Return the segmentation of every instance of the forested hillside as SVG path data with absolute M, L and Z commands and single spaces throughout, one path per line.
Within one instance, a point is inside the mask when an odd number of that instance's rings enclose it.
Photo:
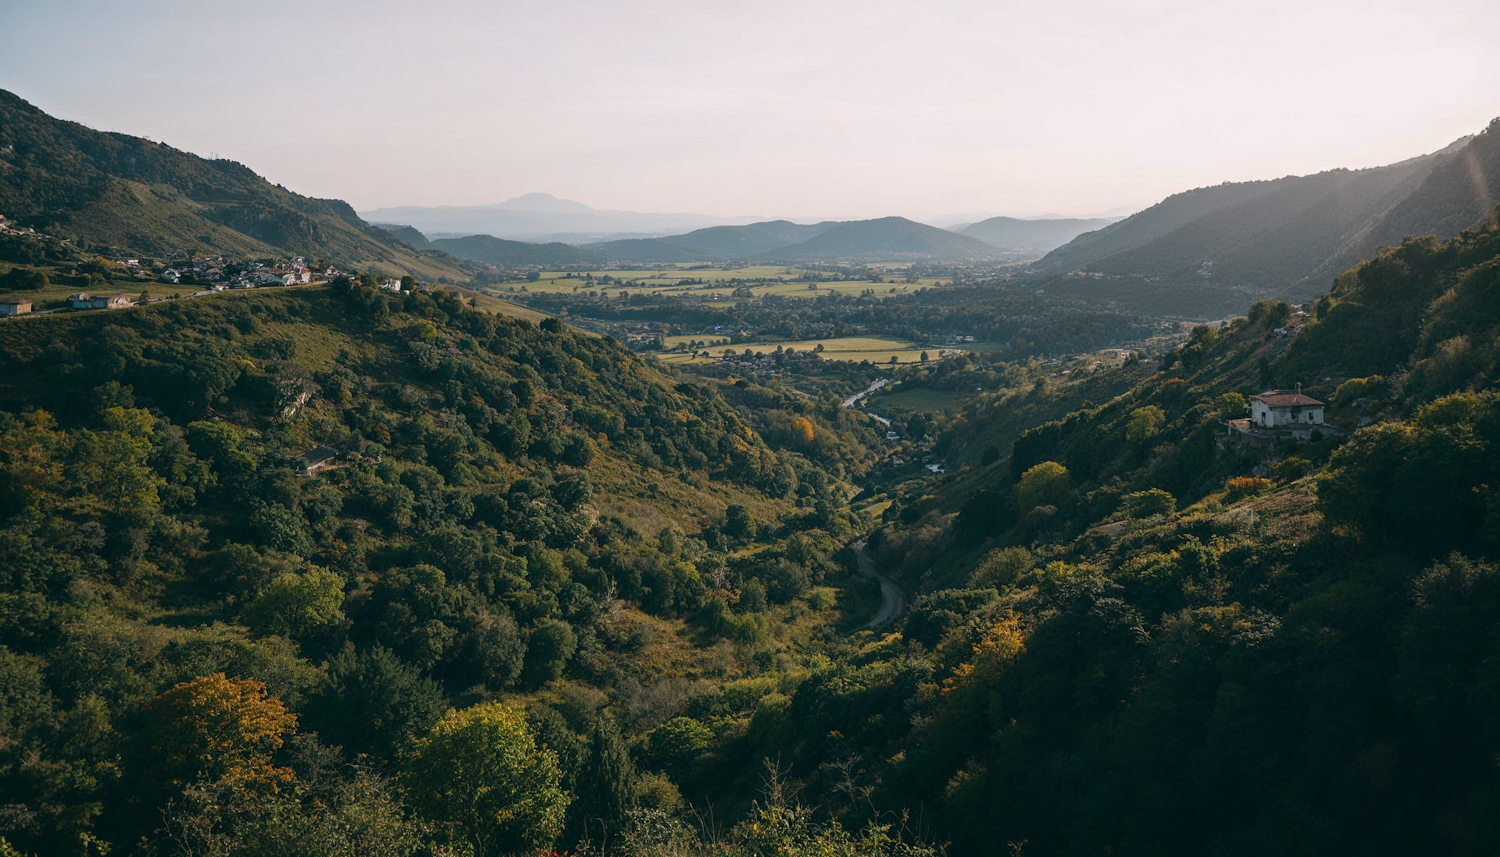
M 12 221 L 101 251 L 115 248 L 124 253 L 169 258 L 208 254 L 240 258 L 301 256 L 326 259 L 346 269 L 377 270 L 389 275 L 410 274 L 433 280 L 443 277 L 464 281 L 469 276 L 447 255 L 420 251 L 361 220 L 345 202 L 302 197 L 268 181 L 243 165 L 225 159 L 209 160 L 143 138 L 92 130 L 76 123 L 54 119 L 13 94 L 0 89 L 0 214 Z
M 896 218 L 806 227 L 784 222 L 702 230 L 645 249 L 816 259 L 906 256 L 911 267 L 808 265 L 773 285 L 729 272 L 713 296 L 592 272 L 550 288 L 472 291 L 387 272 L 463 273 L 418 232 L 372 228 L 335 204 L 295 197 L 236 165 L 59 122 L 0 92 L 0 209 L 47 235 L 7 231 L 5 286 L 30 294 L 123 282 L 125 268 L 77 244 L 159 247 L 164 254 L 326 253 L 365 272 L 281 288 L 199 292 L 126 308 L 51 312 L 0 321 L 0 857 L 583 854 L 598 857 L 857 857 L 1500 853 L 1500 209 L 1450 239 L 1410 237 L 1343 272 L 1301 312 L 1282 300 L 1239 300 L 1359 240 L 1430 220 L 1446 234 L 1480 210 L 1495 128 L 1460 149 L 1391 167 L 1198 190 L 1073 242 L 1123 266 L 1096 277 L 920 261 L 978 256 L 979 240 Z M 1260 432 L 1243 423 L 1251 396 L 1278 387 L 1326 402 L 1325 424 Z M 453 242 L 499 268 L 554 264 L 580 250 L 473 236 Z M 907 361 L 829 360 L 825 340 L 910 339 Z M 1169 319 L 1224 309 L 1232 298 L 1245 316 L 1195 327 Z M 653 281 L 707 286 L 709 266 Z M 1184 275 L 1126 277 L 1142 259 Z
M 24 320 L 0 326 L 0 640 L 0 837 L 23 853 L 401 854 L 447 843 L 460 853 L 491 854 L 617 834 L 633 808 L 678 817 L 683 797 L 661 761 L 637 767 L 630 753 L 645 733 L 687 708 L 717 712 L 712 735 L 759 759 L 744 731 L 759 701 L 776 696 L 832 629 L 847 565 L 835 559 L 850 534 L 846 482 L 867 464 L 860 433 L 834 401 L 767 396 L 741 381 L 731 406 L 712 384 L 678 382 L 651 370 L 611 340 L 475 311 L 448 293 L 400 297 L 346 278 L 324 288 L 224 295 L 139 309 Z M 751 770 L 713 787 L 718 799 L 750 794 L 756 777 Z M 497 801 L 494 815 L 475 817 L 464 799 Z M 771 450 L 742 414 L 783 439 Z
M 858 670 L 916 676 L 869 710 L 836 703 L 807 686 L 793 695 L 793 710 L 851 713 L 833 723 L 858 746 L 806 745 L 797 757 L 804 770 L 851 751 L 868 762 L 886 806 L 923 805 L 953 853 L 988 853 L 996 843 L 1024 843 L 1024 854 L 1493 853 L 1500 844 L 1499 724 L 1492 690 L 1500 629 L 1500 520 L 1494 487 L 1500 480 L 1500 351 L 1500 220 L 1487 225 L 1449 241 L 1413 240 L 1345 274 L 1298 338 L 1276 335 L 1288 308 L 1267 301 L 1224 329 L 1201 328 L 1132 391 L 1021 433 L 1008 456 L 981 453 L 991 425 L 1019 402 L 999 397 L 937 427 L 943 445 L 969 465 L 930 496 L 897 498 L 874 553 L 918 594 L 900 632 L 869 648 Z M 1265 447 L 1225 436 L 1221 420 L 1243 414 L 1248 393 L 1298 382 L 1329 405 L 1330 438 Z M 853 722 L 890 724 L 885 732 L 859 731 Z

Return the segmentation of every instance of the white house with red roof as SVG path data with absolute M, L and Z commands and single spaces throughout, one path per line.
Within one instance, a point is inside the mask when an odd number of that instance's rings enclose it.
M 1295 390 L 1271 390 L 1251 397 L 1252 424 L 1259 427 L 1270 428 L 1286 426 L 1323 425 L 1325 403 L 1303 394 L 1299 383 Z

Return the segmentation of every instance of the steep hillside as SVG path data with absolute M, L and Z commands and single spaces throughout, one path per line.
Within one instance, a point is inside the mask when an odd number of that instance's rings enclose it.
M 803 242 L 820 234 L 833 226 L 830 222 L 806 225 L 781 220 L 738 226 L 718 226 L 697 230 L 683 235 L 648 239 L 628 239 L 587 245 L 587 250 L 609 261 L 647 263 L 697 261 L 745 260 L 758 257 Z
M 809 657 L 838 615 L 830 583 L 853 584 L 836 557 L 854 522 L 846 507 L 849 450 L 824 419 L 841 408 L 740 383 L 686 383 L 660 373 L 610 339 L 483 313 L 448 292 L 398 296 L 344 278 L 327 287 L 232 293 L 121 311 L 55 315 L 0 325 L 0 733 L 1 852 L 63 855 L 84 841 L 93 852 L 180 853 L 211 835 L 243 845 L 282 841 L 281 853 L 402 854 L 465 843 L 463 828 L 415 821 L 451 817 L 442 800 L 404 804 L 390 778 L 422 771 L 413 751 L 450 709 L 481 705 L 525 736 L 504 758 L 533 755 L 544 770 L 519 795 L 528 807 L 507 843 L 544 845 L 620 829 L 637 800 L 670 806 L 677 789 L 663 773 L 635 773 L 628 746 L 690 705 L 742 735 L 781 670 Z M 742 416 L 760 398 L 764 422 L 784 427 L 789 448 L 773 451 Z M 709 786 L 716 802 L 754 782 L 754 764 Z M 448 792 L 465 763 L 426 760 Z
M 1017 252 L 1043 252 L 1052 250 L 1065 244 L 1084 233 L 1101 229 L 1117 221 L 1117 218 L 1071 219 L 1049 219 L 1027 220 L 1000 216 L 971 224 L 957 231 L 961 234 L 976 238 L 1001 250 Z
M 431 242 L 432 247 L 456 257 L 485 263 L 507 270 L 548 267 L 585 265 L 595 263 L 598 259 L 594 255 L 567 244 L 555 243 L 539 244 L 502 239 L 487 235 L 472 235 L 460 238 L 438 239 Z
M 425 254 L 362 221 L 345 202 L 306 198 L 266 181 L 245 166 L 228 160 L 208 160 L 139 137 L 95 131 L 75 123 L 54 119 L 13 94 L 0 89 L 0 213 L 17 222 L 92 246 L 114 247 L 133 254 L 168 257 L 211 252 L 237 258 L 301 256 L 326 259 L 344 268 L 373 269 L 388 274 L 412 274 L 428 279 L 468 279 L 463 269 L 441 254 Z
M 1082 235 L 1037 262 L 1037 270 L 1052 272 L 1083 270 L 1109 275 L 1146 277 L 1173 282 L 1198 282 L 1268 294 L 1314 295 L 1341 268 L 1358 260 L 1374 246 L 1359 236 L 1373 236 L 1372 228 L 1422 187 L 1430 174 L 1450 177 L 1430 187 L 1425 195 L 1437 198 L 1461 189 L 1453 171 L 1458 153 L 1467 141 L 1460 141 L 1442 151 L 1379 168 L 1352 171 L 1338 170 L 1261 182 L 1233 183 L 1181 193 L 1108 227 Z M 1473 215 L 1463 226 L 1474 225 L 1486 212 L 1468 204 L 1432 203 L 1416 207 L 1450 212 L 1436 220 L 1423 216 L 1399 216 L 1399 228 L 1426 234 Z
M 1496 203 L 1500 203 L 1500 119 L 1496 119 L 1486 130 L 1469 140 L 1453 157 L 1434 167 L 1417 188 L 1399 201 L 1366 229 L 1356 234 L 1345 248 L 1316 273 L 1327 280 L 1361 260 L 1373 257 L 1379 246 L 1396 246 L 1407 236 L 1435 235 L 1444 241 L 1481 221 Z
M 1014 410 L 1059 394 L 1043 389 L 978 401 L 936 428 L 955 474 L 895 498 L 870 546 L 875 561 L 907 586 L 912 608 L 897 632 L 863 650 L 858 671 L 797 689 L 790 707 L 819 717 L 814 733 L 863 738 L 810 742 L 782 761 L 805 771 L 850 753 L 896 761 L 869 776 L 883 784 L 885 805 L 924 805 L 953 853 L 983 853 L 995 842 L 1026 842 L 1026 853 L 1152 855 L 1218 853 L 1484 853 L 1500 841 L 1495 811 L 1500 734 L 1491 695 L 1500 621 L 1500 347 L 1500 211 L 1449 242 L 1417 238 L 1343 275 L 1299 336 L 1277 335 L 1289 308 L 1266 300 L 1224 328 L 1202 327 L 1129 390 L 1023 431 L 1006 454 L 975 454 L 992 428 L 1009 426 Z M 1244 415 L 1247 394 L 1298 382 L 1328 404 L 1325 437 L 1226 435 L 1223 421 Z
M 890 260 L 913 259 L 951 260 L 989 257 L 996 250 L 980 240 L 916 222 L 902 217 L 888 217 L 877 219 L 836 223 L 804 242 L 764 252 L 762 258 L 778 261 L 883 259 Z

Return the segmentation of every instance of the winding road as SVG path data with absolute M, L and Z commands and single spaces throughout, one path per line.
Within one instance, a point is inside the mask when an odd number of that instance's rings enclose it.
M 873 577 L 879 581 L 882 595 L 882 604 L 880 609 L 872 620 L 865 627 L 874 629 L 896 618 L 905 608 L 904 594 L 897 584 L 878 570 L 866 552 L 866 543 L 860 542 L 855 547 L 856 560 L 861 572 L 867 576 Z

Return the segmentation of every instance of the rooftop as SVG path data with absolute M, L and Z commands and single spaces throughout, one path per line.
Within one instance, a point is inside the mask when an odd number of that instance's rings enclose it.
M 1270 407 L 1317 406 L 1323 406 L 1325 403 L 1305 395 L 1298 390 L 1268 390 L 1251 398 L 1260 401 Z

